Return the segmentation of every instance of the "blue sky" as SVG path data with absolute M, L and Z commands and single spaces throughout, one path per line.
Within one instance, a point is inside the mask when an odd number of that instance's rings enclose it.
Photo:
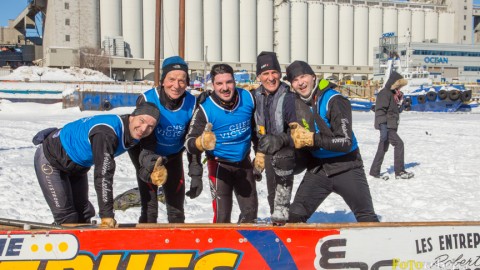
M 0 0 L 0 6 L 1 4 L 0 13 L 0 26 L 8 26 L 8 20 L 11 19 L 15 19 L 28 4 L 28 0 Z

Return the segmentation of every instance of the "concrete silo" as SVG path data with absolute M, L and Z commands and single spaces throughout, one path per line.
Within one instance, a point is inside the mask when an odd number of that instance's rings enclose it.
M 399 9 L 398 10 L 398 26 L 397 24 L 398 33 L 397 31 L 398 37 L 398 43 L 404 43 L 408 42 L 409 38 L 408 36 L 411 36 L 412 26 L 412 13 L 411 9 L 403 8 Z
M 100 3 L 100 33 L 101 41 L 103 41 L 105 37 L 109 37 L 122 36 L 122 0 L 101 0 Z
M 202 61 L 204 57 L 203 52 L 204 48 L 203 35 L 203 11 L 202 2 L 197 0 L 185 0 L 185 15 L 186 19 L 185 26 L 185 59 L 189 61 Z
M 455 13 L 453 12 L 443 12 L 439 13 L 439 20 L 438 43 L 448 43 L 452 44 L 455 43 L 455 39 L 453 34 L 455 30 Z
M 339 7 L 339 60 L 338 65 L 353 65 L 354 37 L 354 10 L 353 5 L 347 4 L 340 4 Z
M 439 22 L 439 16 L 438 12 L 432 10 L 429 10 L 425 11 L 425 40 L 432 41 L 438 41 L 438 37 L 439 27 L 438 28 Z
M 308 19 L 308 6 L 306 0 L 291 0 L 291 17 L 290 24 L 292 31 L 291 30 L 290 51 L 290 62 L 297 60 L 307 61 L 308 59 Z
M 263 51 L 273 51 L 273 44 L 274 40 L 273 33 L 274 29 L 273 28 L 273 17 L 274 15 L 273 0 L 258 0 L 257 3 L 257 55 Z
M 129 57 L 139 58 L 143 58 L 143 40 L 142 15 L 143 11 L 142 6 L 142 1 L 134 0 L 122 0 L 122 28 L 124 40 L 126 48 L 126 56 Z
M 279 62 L 283 64 L 290 63 L 290 33 L 291 35 L 290 26 L 290 3 L 279 0 L 276 0 L 274 8 L 275 20 L 276 24 L 274 24 L 274 49 L 277 55 Z
M 144 46 L 144 59 L 155 59 L 155 33 L 156 13 L 155 15 L 156 9 L 156 0 L 143 0 L 143 30 L 144 38 L 143 42 Z
M 383 8 L 376 6 L 370 6 L 369 9 L 369 23 L 368 52 L 368 65 L 373 67 L 373 61 L 375 56 L 374 53 L 374 48 L 379 46 L 379 39 L 381 38 L 383 31 Z
M 413 9 L 412 12 L 412 20 L 411 37 L 411 41 L 414 42 L 423 42 L 425 39 L 425 12 L 421 9 Z
M 387 33 L 392 32 L 396 33 L 398 36 L 398 9 L 393 7 L 387 7 L 383 9 L 383 33 Z
M 308 4 L 308 62 L 312 65 L 319 65 L 323 64 L 324 60 L 323 56 L 324 48 L 324 29 L 323 25 L 324 21 L 324 7 L 321 1 L 309 1 Z
M 339 7 L 337 3 L 324 2 L 324 64 L 329 65 L 338 65 L 339 61 L 339 26 L 338 22 L 339 18 L 338 16 L 339 12 Z
M 240 50 L 240 62 L 246 62 L 255 63 L 256 61 L 257 49 L 256 51 L 257 44 L 256 40 L 257 34 L 256 15 L 257 17 L 257 7 L 256 0 L 240 0 Z
M 204 0 L 203 11 L 203 15 L 204 25 L 203 32 L 204 44 L 206 48 L 206 52 L 208 61 L 222 61 L 222 43 L 221 45 L 222 37 L 221 4 L 220 0 Z
M 179 42 L 179 1 L 170 1 L 162 1 L 163 6 L 162 9 L 162 24 L 161 48 L 161 58 L 165 58 L 179 54 L 178 48 Z
M 239 62 L 240 58 L 240 19 L 239 0 L 222 0 L 222 61 L 229 62 Z
M 368 34 L 369 26 L 369 11 L 368 6 L 364 5 L 356 5 L 354 8 L 354 31 L 353 29 L 354 36 L 353 45 L 354 43 L 353 60 L 353 65 L 358 66 L 368 66 L 368 44 L 369 38 Z

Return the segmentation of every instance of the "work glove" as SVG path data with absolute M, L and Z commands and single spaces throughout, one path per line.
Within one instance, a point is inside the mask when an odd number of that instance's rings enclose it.
M 310 146 L 308 147 L 314 146 L 314 133 L 307 130 L 299 124 L 297 123 L 291 123 L 289 124 L 291 131 L 291 136 L 294 143 L 296 149 L 302 148 L 306 146 Z
M 201 136 L 197 137 L 195 141 L 195 144 L 198 150 L 202 151 L 209 150 L 213 150 L 215 147 L 216 142 L 216 138 L 215 134 L 211 131 L 212 129 L 212 125 L 211 123 L 207 123 L 205 127 L 205 129 Z
M 113 218 L 101 218 L 101 222 L 100 227 L 105 228 L 115 228 L 117 225 L 117 223 L 115 219 Z
M 200 176 L 192 176 L 191 178 L 191 182 L 189 191 L 186 192 L 186 195 L 192 199 L 193 199 L 199 196 L 201 193 L 203 189 L 203 184 L 202 177 Z
M 166 182 L 168 174 L 167 175 L 167 170 L 163 164 L 163 158 L 160 156 L 157 160 L 155 164 L 152 172 L 150 176 L 151 181 L 153 185 L 159 186 L 163 185 Z
M 265 167 L 265 154 L 260 152 L 257 152 L 255 156 L 253 164 L 254 170 L 256 170 L 261 174 L 263 171 Z
M 258 146 L 258 151 L 269 155 L 273 155 L 274 153 L 278 151 L 285 146 L 289 144 L 288 134 L 282 133 L 281 134 L 275 135 L 270 135 L 272 134 L 265 135 L 259 139 Z

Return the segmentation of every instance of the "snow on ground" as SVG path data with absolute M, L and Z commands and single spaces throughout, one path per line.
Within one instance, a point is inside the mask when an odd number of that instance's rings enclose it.
M 477 170 L 480 163 L 480 109 L 469 113 L 430 113 L 402 112 L 399 133 L 405 143 L 405 157 L 406 169 L 415 173 L 415 178 L 408 180 L 398 180 L 392 179 L 385 181 L 368 177 L 375 209 L 382 222 L 445 221 L 479 221 L 477 192 L 480 188 L 480 175 Z M 51 223 L 53 218 L 40 190 L 33 167 L 33 158 L 36 148 L 30 140 L 39 130 L 53 126 L 60 127 L 70 121 L 103 112 L 81 111 L 77 108 L 62 109 L 61 104 L 45 105 L 34 103 L 13 103 L 0 99 L 0 189 L 4 195 L 0 197 L 0 217 L 5 218 Z M 379 134 L 373 127 L 374 114 L 370 112 L 353 112 L 354 130 L 359 142 L 367 174 L 376 151 Z M 331 194 L 317 210 L 309 222 L 347 222 L 354 221 L 353 215 L 339 195 Z M 185 203 L 186 223 L 208 223 L 212 221 L 211 201 L 205 167 L 204 169 L 204 191 L 198 198 L 192 200 L 187 197 Z M 114 180 L 114 194 L 117 195 L 136 186 L 135 172 L 127 153 L 117 158 L 117 169 Z M 257 185 L 259 197 L 259 217 L 264 218 L 269 217 L 265 179 Z M 124 212 L 116 211 L 116 219 L 122 223 L 136 223 L 140 213 L 140 208 L 131 208 Z M 383 171 L 393 175 L 393 147 L 385 156 Z M 96 195 L 93 186 L 93 169 L 89 171 L 90 188 L 90 198 L 93 204 L 97 206 Z M 167 223 L 164 204 L 161 205 L 158 222 Z M 133 108 L 117 108 L 107 113 L 123 114 L 131 112 Z M 231 222 L 236 222 L 239 212 L 238 207 L 235 207 Z M 300 182 L 302 174 L 295 177 L 295 189 Z M 187 191 L 190 185 L 190 178 L 186 175 Z

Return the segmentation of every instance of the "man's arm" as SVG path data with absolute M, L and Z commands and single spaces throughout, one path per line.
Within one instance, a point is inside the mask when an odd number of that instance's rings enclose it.
M 95 168 L 94 169 L 94 184 L 97 195 L 99 210 L 99 214 L 101 218 L 114 218 L 113 205 L 113 178 L 116 165 L 115 166 L 114 155 L 115 151 L 119 143 L 114 131 L 110 128 L 104 125 L 100 125 L 92 129 L 89 136 L 92 148 L 93 158 Z
M 206 127 L 207 121 L 205 114 L 201 106 L 198 106 L 193 115 L 192 119 L 190 123 L 188 132 L 186 136 L 185 143 L 185 147 L 188 153 L 195 155 L 201 155 L 202 151 L 197 148 L 195 142 L 197 138 L 201 136 Z

